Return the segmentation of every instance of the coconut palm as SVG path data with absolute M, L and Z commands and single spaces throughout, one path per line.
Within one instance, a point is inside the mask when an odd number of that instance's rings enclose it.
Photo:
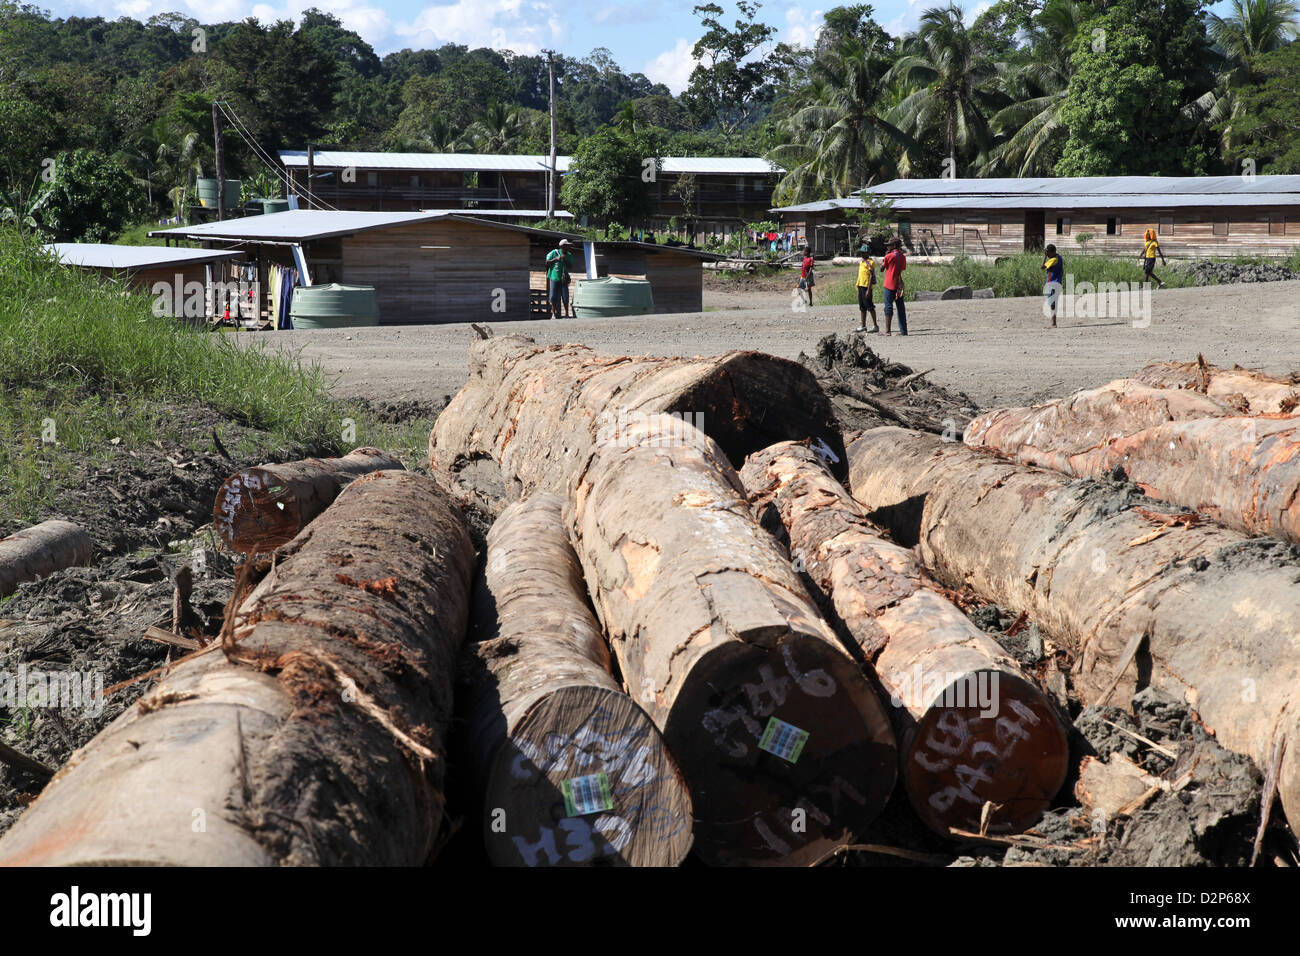
M 438 153 L 452 153 L 464 150 L 467 144 L 465 139 L 460 132 L 452 128 L 442 115 L 434 115 L 426 128 L 417 138 L 404 144 L 409 147 L 426 148 Z
M 896 174 L 893 148 L 914 148 L 912 138 L 885 119 L 885 76 L 888 71 L 888 53 L 879 37 L 865 42 L 855 37 L 844 37 L 811 64 L 809 86 L 802 92 L 779 132 L 784 142 L 772 148 L 765 158 L 789 170 L 776 187 L 774 201 L 785 203 L 830 196 L 839 197 Z
M 1005 87 L 1012 93 L 1013 102 L 991 117 L 990 125 L 994 132 L 1008 138 L 992 151 L 990 163 L 981 171 L 987 175 L 1009 175 L 1018 176 L 1049 175 L 1057 157 L 1057 147 L 1067 134 L 1058 117 L 1067 93 L 1072 70 L 1070 61 L 1074 40 L 1086 15 L 1075 0 L 1052 0 L 1038 15 L 1026 33 L 1026 52 L 1016 63 L 999 65 Z
M 523 124 L 519 111 L 494 101 L 488 107 L 483 117 L 472 125 L 470 135 L 478 151 L 486 153 L 506 153 L 511 151 L 522 137 L 524 132 Z
M 958 151 L 981 154 L 990 148 L 993 138 L 986 118 L 999 104 L 999 97 L 992 87 L 997 71 L 993 64 L 982 58 L 964 24 L 964 11 L 959 7 L 950 4 L 947 8 L 928 10 L 922 15 L 918 31 L 904 40 L 904 54 L 890 71 L 889 78 L 916 88 L 898 104 L 894 122 L 918 139 L 929 129 L 941 130 L 946 153 L 955 171 Z

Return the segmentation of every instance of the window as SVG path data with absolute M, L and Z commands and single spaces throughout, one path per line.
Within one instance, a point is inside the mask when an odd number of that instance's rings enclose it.
M 997 236 L 1001 234 L 1001 225 L 1000 221 L 990 221 L 988 225 L 988 234 L 991 236 Z
M 1119 235 L 1119 217 L 1108 217 L 1106 221 L 1106 235 Z
M 1213 236 L 1227 236 L 1229 233 L 1229 223 L 1227 217 L 1217 217 L 1213 219 L 1212 232 Z
M 1158 221 L 1158 235 L 1172 235 L 1174 231 L 1174 221 L 1172 216 L 1161 216 Z
M 952 235 L 955 231 L 955 219 L 951 218 L 944 218 L 942 221 L 942 233 L 946 235 Z
M 737 196 L 743 198 L 745 190 L 745 182 L 744 177 L 738 177 L 736 181 Z
M 378 173 L 375 171 L 371 171 L 367 173 L 367 185 L 374 187 L 378 185 Z
M 903 237 L 910 237 L 911 231 L 911 223 L 907 220 L 900 219 L 899 224 L 899 234 Z
M 1269 236 L 1285 235 L 1285 218 L 1279 215 L 1269 216 Z
M 1058 217 L 1056 220 L 1056 229 L 1055 231 L 1057 235 L 1070 235 L 1071 229 L 1070 217 Z

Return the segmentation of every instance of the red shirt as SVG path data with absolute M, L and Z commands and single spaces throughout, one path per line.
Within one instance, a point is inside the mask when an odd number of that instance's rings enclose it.
M 906 259 L 901 249 L 887 253 L 883 258 L 884 274 L 884 287 L 895 292 L 901 287 L 901 273 L 906 267 Z
M 814 267 L 814 261 L 812 257 L 805 257 L 802 261 L 802 266 L 801 277 L 806 279 Z

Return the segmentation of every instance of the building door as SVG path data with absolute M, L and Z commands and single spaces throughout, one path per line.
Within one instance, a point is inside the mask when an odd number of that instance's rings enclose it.
M 1024 214 L 1024 242 L 1023 247 L 1025 251 L 1037 251 L 1042 249 L 1044 245 L 1045 213 L 1041 210 L 1034 211 L 1026 210 Z

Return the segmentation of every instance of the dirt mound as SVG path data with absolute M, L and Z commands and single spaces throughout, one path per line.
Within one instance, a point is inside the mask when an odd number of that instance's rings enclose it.
M 438 402 L 414 400 L 402 400 L 385 402 L 362 399 L 353 399 L 355 403 L 364 407 L 379 421 L 386 424 L 403 424 L 412 420 L 427 418 L 434 419 L 450 401 L 449 395 Z
M 958 441 L 971 419 L 979 411 L 976 403 L 967 395 L 930 382 L 928 378 L 933 369 L 916 373 L 909 366 L 882 358 L 868 345 L 865 336 L 851 335 L 842 338 L 833 332 L 819 340 L 813 357 L 801 352 L 797 359 L 816 374 L 823 388 L 831 398 L 846 441 L 856 432 L 884 425 L 899 425 L 945 435 Z

